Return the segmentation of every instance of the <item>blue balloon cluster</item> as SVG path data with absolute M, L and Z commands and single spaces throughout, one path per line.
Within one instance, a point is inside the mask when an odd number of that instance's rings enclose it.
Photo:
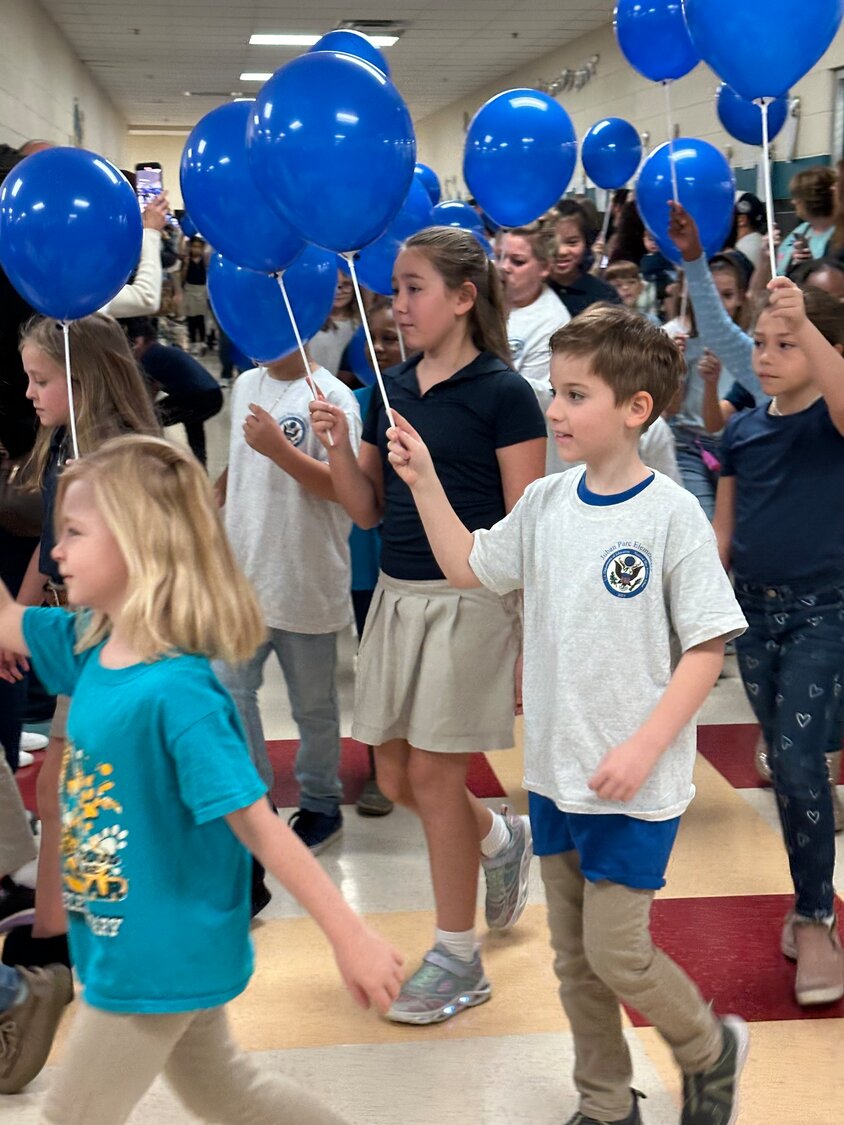
M 483 220 L 476 210 L 467 203 L 460 200 L 445 200 L 433 208 L 431 225 L 454 227 L 482 234 L 483 230 Z
M 106 158 L 84 149 L 57 147 L 36 152 L 14 167 L 0 187 L 0 262 L 16 290 L 40 313 L 63 321 L 81 318 L 98 310 L 120 291 L 139 261 L 142 239 L 142 225 L 137 197 L 125 177 Z
M 618 0 L 614 17 L 615 34 L 621 51 L 633 67 L 645 77 L 653 81 L 663 82 L 677 80 L 691 71 L 700 60 L 700 54 L 689 33 L 684 16 L 681 0 Z M 745 0 L 730 0 L 736 7 Z M 740 47 L 747 53 L 747 44 L 743 42 Z
M 564 193 L 571 179 L 577 161 L 577 139 L 573 125 L 564 108 L 549 95 L 530 89 L 515 89 L 496 95 L 478 110 L 469 126 L 464 151 L 464 178 L 472 194 L 486 213 L 500 226 L 515 227 L 532 222 L 554 205 Z
M 581 158 L 585 172 L 597 187 L 608 190 L 621 188 L 632 178 L 639 166 L 642 156 L 641 138 L 633 125 L 623 119 L 613 117 L 600 120 L 588 130 L 581 144 Z
M 291 354 L 297 347 L 295 335 L 276 277 L 244 268 L 217 254 L 211 260 L 208 273 L 208 289 L 211 306 L 222 329 L 240 350 L 257 362 L 270 362 Z M 321 329 L 332 307 L 336 285 L 336 260 L 333 254 L 310 245 L 284 273 L 284 282 L 302 339 L 307 340 Z
M 430 197 L 432 205 L 436 206 L 441 201 L 441 187 L 439 179 L 434 170 L 424 163 L 418 162 L 415 166 L 415 175 L 424 186 Z
M 668 142 L 654 150 L 642 165 L 636 185 L 636 202 L 643 221 L 666 257 L 679 265 L 681 257 L 677 247 L 668 235 L 669 207 L 673 186 L 671 163 L 673 158 L 678 185 L 679 201 L 696 221 L 705 253 L 709 256 L 721 250 L 731 227 L 735 194 L 735 182 L 731 168 L 723 154 L 707 142 L 691 138 L 680 138 L 673 142 L 673 157 Z
M 404 241 L 433 222 L 433 211 L 430 196 L 420 180 L 414 175 L 408 194 L 401 209 L 384 234 L 360 251 L 355 264 L 359 280 L 367 288 L 386 297 L 392 294 L 392 277 L 395 260 Z
M 763 132 L 762 109 L 760 105 L 741 97 L 724 82 L 718 89 L 716 99 L 716 106 L 719 119 L 724 128 L 732 136 L 743 143 L 758 146 L 763 144 Z M 768 128 L 768 140 L 773 140 L 781 130 L 788 116 L 789 98 L 788 93 L 767 104 Z
M 372 42 L 364 33 L 351 29 L 336 29 L 326 34 L 315 44 L 309 48 L 309 52 L 318 52 L 323 51 L 337 52 L 359 58 L 369 63 L 386 76 L 390 77 L 390 69 L 386 57 Z
M 683 5 L 687 26 L 696 50 L 712 69 L 741 97 L 751 101 L 761 98 L 780 98 L 813 67 L 833 41 L 844 16 L 844 0 L 813 0 L 809 3 L 795 4 L 790 0 L 684 0 Z

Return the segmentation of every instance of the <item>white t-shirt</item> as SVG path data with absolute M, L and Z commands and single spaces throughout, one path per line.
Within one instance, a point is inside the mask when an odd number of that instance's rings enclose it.
M 763 251 L 765 244 L 765 239 L 761 233 L 753 231 L 743 236 L 735 242 L 735 249 L 741 252 L 750 260 L 754 267 L 758 267 Z
M 645 465 L 663 474 L 679 485 L 683 484 L 676 457 L 676 444 L 673 432 L 668 424 L 662 417 L 658 417 L 639 440 L 639 456 Z
M 331 373 L 336 376 L 340 368 L 340 364 L 344 351 L 354 335 L 358 326 L 357 321 L 350 319 L 339 319 L 334 321 L 335 328 L 326 330 L 321 330 L 312 337 L 308 344 L 308 349 L 313 361 Z
M 224 524 L 237 558 L 258 596 L 268 627 L 309 634 L 337 632 L 351 622 L 349 534 L 352 522 L 339 504 L 316 497 L 268 458 L 248 447 L 242 432 L 250 402 L 267 409 L 277 420 L 288 440 L 302 452 L 325 463 L 328 454 L 311 428 L 308 405 L 312 397 L 304 377 L 288 382 L 271 378 L 263 367 L 242 373 L 233 386 L 231 400 L 231 434 Z M 315 381 L 328 400 L 341 406 L 348 419 L 353 448 L 359 449 L 361 424 L 357 400 L 348 388 L 323 368 L 314 373 Z
M 549 342 L 554 332 L 569 322 L 571 317 L 565 305 L 549 287 L 543 286 L 541 294 L 531 305 L 511 310 L 508 316 L 507 327 L 508 337 L 514 367 L 533 387 L 543 413 L 547 410 L 552 398 L 550 387 L 550 364 L 551 356 Z M 559 473 L 567 467 L 559 458 L 549 425 L 546 464 L 546 473 Z
M 718 555 L 714 534 L 695 497 L 658 473 L 647 487 L 623 502 L 607 505 L 588 504 L 577 495 L 581 472 L 552 476 L 531 484 L 508 516 L 491 529 L 475 531 L 470 564 L 481 583 L 499 594 L 524 589 L 524 640 L 525 788 L 551 799 L 561 811 L 576 813 L 621 813 L 645 820 L 666 820 L 681 814 L 694 794 L 695 722 L 690 722 L 660 759 L 638 794 L 628 803 L 604 801 L 588 788 L 588 780 L 607 751 L 634 735 L 661 698 L 683 652 L 716 637 L 732 638 L 747 628 Z

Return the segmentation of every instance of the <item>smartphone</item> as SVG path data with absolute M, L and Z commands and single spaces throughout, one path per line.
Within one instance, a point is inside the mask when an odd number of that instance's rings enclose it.
M 145 210 L 147 205 L 163 191 L 163 179 L 162 168 L 160 162 L 150 162 L 135 164 L 136 192 L 141 210 Z

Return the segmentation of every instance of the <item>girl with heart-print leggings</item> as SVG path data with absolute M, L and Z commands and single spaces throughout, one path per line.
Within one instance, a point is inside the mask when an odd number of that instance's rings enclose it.
M 835 856 L 832 794 L 825 755 L 840 749 L 844 711 L 844 399 L 844 305 L 819 290 L 802 291 L 786 278 L 773 279 L 754 329 L 753 368 L 771 402 L 739 414 L 730 421 L 724 434 L 714 525 L 724 566 L 733 565 L 736 594 L 750 627 L 736 642 L 740 670 L 747 695 L 764 735 L 796 899 L 784 922 L 781 939 L 782 954 L 797 962 L 795 994 L 800 1005 L 831 1003 L 844 996 L 844 962 L 835 919 L 833 873 Z

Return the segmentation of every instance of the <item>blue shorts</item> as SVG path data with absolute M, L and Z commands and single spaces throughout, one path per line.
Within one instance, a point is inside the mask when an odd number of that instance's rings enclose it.
M 591 882 L 608 881 L 639 889 L 659 889 L 665 885 L 665 873 L 680 823 L 679 817 L 663 821 L 646 821 L 622 814 L 579 814 L 563 812 L 548 798 L 531 792 L 529 796 L 529 809 L 534 851 L 538 855 L 555 855 L 572 850 L 577 851 L 583 876 Z

